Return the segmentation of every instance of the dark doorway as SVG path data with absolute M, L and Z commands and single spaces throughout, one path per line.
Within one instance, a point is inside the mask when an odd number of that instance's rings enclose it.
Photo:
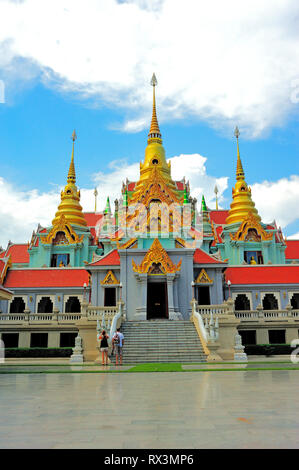
M 285 330 L 270 330 L 268 331 L 269 337 L 269 343 L 272 344 L 284 344 L 286 343 Z
M 75 345 L 75 339 L 77 335 L 77 333 L 61 333 L 60 336 L 60 347 L 74 347 Z
M 240 335 L 242 339 L 242 343 L 244 346 L 249 345 L 255 345 L 256 343 L 256 330 L 245 330 L 241 331 L 239 330 L 238 332 Z
M 270 293 L 271 294 L 266 294 L 264 298 L 262 303 L 263 305 L 263 309 L 266 310 L 278 310 L 278 302 L 274 294 Z
M 293 309 L 299 309 L 299 295 L 298 293 L 294 293 L 296 294 L 293 294 L 291 301 L 291 305 Z
M 38 304 L 37 313 L 52 313 L 53 311 L 53 304 L 50 298 L 48 297 L 42 297 Z
M 104 299 L 104 306 L 116 306 L 116 288 L 105 288 Z
M 19 333 L 2 333 L 2 339 L 4 343 L 5 348 L 18 348 L 19 340 Z
M 23 298 L 21 297 L 15 297 L 11 303 L 10 306 L 10 313 L 24 313 L 25 308 L 25 304 Z
M 47 348 L 48 346 L 48 333 L 31 333 L 31 337 L 30 346 L 32 348 Z
M 167 283 L 163 282 L 159 283 L 154 282 L 148 283 L 147 288 L 147 319 L 168 318 L 168 313 L 167 290 Z
M 199 286 L 197 290 L 198 296 L 197 295 L 198 304 L 201 305 L 210 305 L 210 287 L 208 286 Z
M 248 298 L 245 294 L 238 294 L 235 300 L 235 310 L 238 311 L 250 310 L 250 302 Z M 251 343 L 254 344 L 256 343 Z
M 71 295 L 67 301 L 65 307 L 65 312 L 68 313 L 77 313 L 81 312 L 81 306 L 78 297 L 72 297 Z

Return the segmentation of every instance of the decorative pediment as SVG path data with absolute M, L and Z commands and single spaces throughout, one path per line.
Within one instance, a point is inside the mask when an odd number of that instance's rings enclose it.
M 109 270 L 103 281 L 101 281 L 101 285 L 118 285 L 119 283 L 119 279 L 118 281 L 112 270 Z
M 195 284 L 211 284 L 213 283 L 213 279 L 210 278 L 205 270 L 206 269 L 202 269 L 199 274 L 195 282 L 197 283 Z
M 136 246 L 138 242 L 137 243 L 137 238 L 134 238 L 130 239 L 126 242 L 122 244 L 121 244 L 117 241 L 116 240 L 117 248 L 120 249 L 129 249 L 138 247 Z
M 230 233 L 231 240 L 236 241 L 262 241 L 260 240 L 267 241 L 272 240 L 273 236 L 273 233 L 268 233 L 264 230 L 259 222 L 255 216 L 251 211 L 243 221 L 238 231 L 234 234 Z
M 132 260 L 133 271 L 139 273 L 147 273 L 152 275 L 174 273 L 180 271 L 182 261 L 181 259 L 177 265 L 173 263 L 166 251 L 162 246 L 159 240 L 156 238 L 153 243 L 150 249 L 149 249 L 140 265 L 138 265 Z
M 83 241 L 83 234 L 80 238 L 77 234 L 66 220 L 64 215 L 62 215 L 57 222 L 52 228 L 46 236 L 41 236 L 41 242 L 44 244 L 49 244 L 54 243 L 57 245 L 62 245 L 80 243 Z

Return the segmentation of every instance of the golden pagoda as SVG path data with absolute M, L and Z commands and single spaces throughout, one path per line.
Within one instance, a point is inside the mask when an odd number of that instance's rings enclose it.
M 230 209 L 225 223 L 227 224 L 240 223 L 251 214 L 255 218 L 257 222 L 261 222 L 261 218 L 259 215 L 254 203 L 251 198 L 251 188 L 247 184 L 245 180 L 245 176 L 240 156 L 238 139 L 240 134 L 238 127 L 236 127 L 235 132 L 235 136 L 237 140 L 237 159 L 236 182 L 235 186 L 232 190 L 232 194 L 233 200 L 230 206 Z
M 129 204 L 139 202 L 147 203 L 146 199 L 157 199 L 162 201 L 161 197 L 164 201 L 168 200 L 169 204 L 173 202 L 180 202 L 180 198 L 175 185 L 171 177 L 171 164 L 166 162 L 165 151 L 162 142 L 162 138 L 157 118 L 156 107 L 155 88 L 157 85 L 157 80 L 154 73 L 151 80 L 151 84 L 153 88 L 153 100 L 152 117 L 150 129 L 148 136 L 147 145 L 145 152 L 145 158 L 143 163 L 140 163 L 140 177 L 133 194 L 128 202 Z M 145 194 L 151 189 L 150 198 L 145 198 Z M 153 191 L 153 185 L 155 185 L 155 191 Z M 162 197 L 162 193 L 164 193 L 164 197 Z
M 74 161 L 74 143 L 77 137 L 75 131 L 74 131 L 72 135 L 72 152 L 71 161 L 68 174 L 67 180 L 67 184 L 64 189 L 61 193 L 61 202 L 58 207 L 58 211 L 56 212 L 55 217 L 52 222 L 53 227 L 58 224 L 63 214 L 66 222 L 74 225 L 83 226 L 87 226 L 86 220 L 83 215 L 82 208 L 80 204 L 80 191 L 78 191 L 76 184 L 76 177 Z

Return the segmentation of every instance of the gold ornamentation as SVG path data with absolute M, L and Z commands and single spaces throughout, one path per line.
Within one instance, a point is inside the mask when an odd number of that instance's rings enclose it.
M 101 285 L 118 285 L 119 283 L 119 282 L 114 274 L 112 270 L 109 270 L 103 281 L 101 281 Z
M 234 234 L 230 233 L 230 237 L 232 241 L 244 241 L 247 235 L 249 230 L 254 229 L 255 229 L 257 233 L 261 238 L 264 241 L 272 240 L 273 236 L 273 233 L 267 233 L 262 227 L 259 222 L 258 218 L 251 212 L 250 212 L 246 218 L 243 221 L 238 231 Z M 251 240 L 246 240 L 249 241 L 253 241 Z
M 55 238 L 58 232 L 63 232 L 68 243 L 69 244 L 81 243 L 83 240 L 83 234 L 80 238 L 77 234 L 73 229 L 69 223 L 67 223 L 65 216 L 62 214 L 55 225 L 52 228 L 48 234 L 47 236 L 41 237 L 41 242 L 44 244 L 50 244 Z
M 213 279 L 210 278 L 205 270 L 206 269 L 202 269 L 199 274 L 196 280 L 196 283 L 199 284 L 211 284 L 213 283 Z
M 139 273 L 158 274 L 162 274 L 175 273 L 180 271 L 182 260 L 180 260 L 176 266 L 172 261 L 166 251 L 162 246 L 159 240 L 156 238 L 153 243 L 150 249 L 149 249 L 140 265 L 138 265 L 132 260 L 133 271 Z M 160 272 L 156 272 L 159 270 Z
M 133 248 L 137 241 L 137 238 L 132 238 L 126 242 L 122 244 L 121 244 L 117 241 L 116 240 L 117 248 L 120 249 L 126 249 Z

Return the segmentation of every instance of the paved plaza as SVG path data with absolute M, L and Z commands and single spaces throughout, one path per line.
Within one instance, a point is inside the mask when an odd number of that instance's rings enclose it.
M 259 370 L 195 372 L 134 373 L 37 373 L 0 374 L 1 385 L 0 420 L 0 448 L 204 448 L 298 448 L 299 426 L 299 407 L 298 400 L 299 370 Z

